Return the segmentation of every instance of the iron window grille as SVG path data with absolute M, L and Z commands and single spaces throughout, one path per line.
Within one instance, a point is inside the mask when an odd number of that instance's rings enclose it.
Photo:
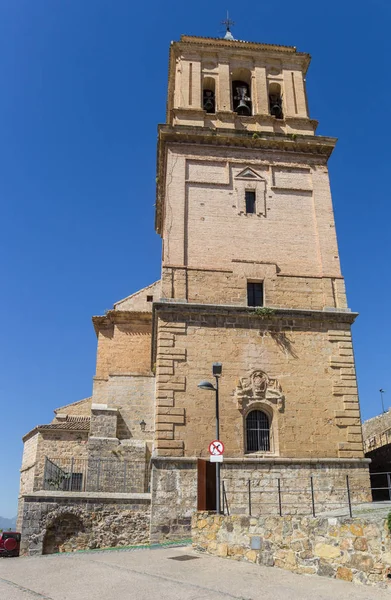
M 257 410 L 253 410 L 247 415 L 246 422 L 246 444 L 247 452 L 257 452 L 261 451 L 268 452 L 270 451 L 270 425 L 268 416 L 263 411 Z

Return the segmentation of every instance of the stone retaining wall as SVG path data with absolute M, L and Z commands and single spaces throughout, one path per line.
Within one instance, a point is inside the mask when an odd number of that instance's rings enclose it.
M 48 554 L 58 552 L 70 552 L 79 550 L 149 543 L 150 515 L 150 494 L 138 494 L 133 497 L 119 494 L 104 498 L 89 493 L 79 494 L 75 493 L 51 495 L 39 493 L 24 498 L 23 509 L 23 520 L 21 554 Z
M 323 517 L 316 518 L 297 516 L 275 517 L 251 517 L 240 515 L 218 516 L 200 512 L 193 515 L 192 526 L 193 547 L 200 551 L 237 560 L 244 560 L 267 566 L 275 566 L 303 574 L 316 574 L 358 583 L 388 587 L 391 575 L 391 539 L 384 517 L 352 518 L 338 517 Z

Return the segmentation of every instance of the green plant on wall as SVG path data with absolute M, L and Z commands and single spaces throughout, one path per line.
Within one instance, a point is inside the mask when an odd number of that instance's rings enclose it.
M 46 483 L 50 486 L 49 489 L 53 489 L 58 490 L 65 489 L 64 484 L 64 482 L 68 482 L 69 479 L 70 481 L 70 474 L 66 473 L 60 473 L 50 478 L 46 478 Z
M 391 510 L 388 514 L 387 519 L 387 523 L 388 529 L 391 533 Z
M 261 317 L 267 317 L 271 316 L 275 314 L 275 310 L 271 308 L 265 307 L 257 307 L 252 311 L 250 311 L 254 314 Z

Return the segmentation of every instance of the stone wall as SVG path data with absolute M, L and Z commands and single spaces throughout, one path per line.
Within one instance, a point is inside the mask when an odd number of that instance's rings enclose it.
M 39 439 L 36 460 L 36 465 L 34 471 L 34 491 L 43 489 L 43 481 L 46 457 L 53 459 L 59 459 L 70 462 L 72 458 L 85 460 L 87 457 L 87 432 L 68 431 L 63 431 L 54 432 L 52 431 L 45 432 L 43 431 L 38 434 Z
M 132 496 L 124 494 L 80 494 L 74 493 L 36 493 L 24 498 L 21 552 L 25 554 L 46 554 L 56 552 L 69 552 L 78 550 L 149 543 L 150 507 L 150 494 L 136 494 Z
M 384 518 L 318 518 L 291 516 L 283 517 L 250 517 L 241 515 L 225 516 L 218 516 L 205 513 L 198 513 L 193 516 L 192 527 L 193 546 L 197 550 L 224 557 L 248 561 L 267 566 L 275 566 L 301 574 L 316 574 L 358 583 L 388 587 L 389 577 L 391 573 L 391 544 L 390 535 Z
M 92 399 L 93 398 L 89 397 L 64 406 L 58 408 L 54 410 L 56 416 L 59 414 L 64 414 L 72 416 L 90 416 L 90 410 Z
M 226 496 L 225 500 L 229 513 L 244 514 L 261 514 L 278 515 L 281 507 L 281 513 L 291 515 L 312 515 L 314 510 L 316 514 L 329 510 L 344 509 L 348 515 L 349 507 L 347 485 L 347 475 L 348 477 L 350 498 L 353 505 L 372 500 L 369 477 L 368 462 L 353 459 L 349 460 L 298 460 L 290 462 L 283 459 L 254 462 L 248 461 L 227 461 L 222 464 L 221 476 Z
M 94 402 L 107 404 L 111 408 L 117 408 L 118 412 L 117 429 L 116 436 L 120 439 L 127 439 L 131 438 L 141 440 L 148 440 L 152 441 L 154 430 L 154 401 L 155 379 L 152 373 L 148 375 L 127 375 L 123 374 L 111 375 L 105 380 L 94 380 Z M 140 424 L 141 420 L 146 423 L 145 431 L 142 430 Z
M 307 314 L 283 313 L 261 318 L 245 309 L 196 306 L 189 304 L 162 304 L 157 305 L 158 317 L 156 372 L 156 450 L 159 456 L 207 456 L 209 443 L 215 436 L 215 405 L 211 393 L 200 390 L 197 386 L 200 380 L 210 378 L 211 366 L 215 361 L 223 362 L 223 374 L 220 380 L 220 430 L 227 457 L 239 457 L 246 453 L 245 430 L 245 417 L 251 409 L 267 410 L 275 443 L 270 453 L 277 456 L 296 458 L 346 458 L 363 457 L 363 452 L 359 405 L 350 327 L 351 315 Z M 271 386 L 270 395 L 252 389 L 251 377 L 257 372 L 267 379 Z
M 368 452 L 384 445 L 391 443 L 391 410 L 389 409 L 384 413 L 365 421 L 362 426 L 365 451 Z
M 122 311 L 109 311 L 105 317 L 98 317 L 94 318 L 95 325 L 98 330 L 98 340 L 96 374 L 95 380 L 106 380 L 110 374 L 120 374 L 127 375 L 135 373 L 139 374 L 150 375 L 151 371 L 150 357 L 151 335 L 151 313 L 133 313 Z M 93 394 L 93 402 L 100 402 Z
M 161 296 L 161 282 L 159 280 L 121 300 L 117 301 L 114 305 L 114 310 L 119 311 L 134 311 L 151 312 L 152 310 L 153 301 L 157 301 Z
M 280 273 L 277 264 L 264 264 L 259 261 L 238 261 L 232 263 L 231 268 L 220 269 L 215 268 L 177 267 L 163 267 L 163 289 L 164 297 L 183 300 L 194 303 L 248 306 L 247 291 L 247 281 L 264 281 L 264 306 L 279 308 L 304 308 L 321 310 L 325 307 L 338 308 L 346 308 L 346 301 L 343 277 L 330 277 L 314 276 L 302 277 Z
M 151 490 L 152 497 L 151 514 L 151 542 L 155 543 L 167 540 L 176 540 L 190 537 L 191 523 L 191 517 L 197 505 L 197 479 L 196 460 L 173 461 L 161 459 L 154 459 L 152 463 Z
M 312 515 L 310 477 L 313 475 L 315 508 L 316 514 L 326 510 L 344 509 L 348 515 L 348 502 L 346 477 L 348 473 L 351 493 L 351 500 L 353 504 L 372 500 L 369 487 L 368 465 L 366 461 L 324 461 L 269 459 L 238 460 L 228 459 L 222 465 L 221 478 L 224 483 L 229 513 L 249 514 L 248 480 L 251 479 L 251 504 L 252 514 L 261 514 L 277 515 L 279 511 L 279 502 L 277 481 L 280 480 L 282 506 L 282 513 L 292 515 Z M 197 506 L 197 460 L 185 458 L 156 458 L 152 460 L 151 490 L 152 494 L 151 519 L 151 542 L 158 542 L 189 537 L 190 529 L 190 519 Z
M 34 468 L 36 464 L 40 433 L 36 433 L 24 442 L 20 481 L 20 495 L 33 491 L 34 485 Z

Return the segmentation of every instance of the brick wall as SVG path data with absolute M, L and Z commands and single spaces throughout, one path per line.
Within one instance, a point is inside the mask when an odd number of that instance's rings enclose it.
M 150 374 L 151 321 L 140 322 L 136 322 L 111 324 L 99 331 L 98 340 L 96 378 L 106 378 L 111 374 L 128 374 L 132 373 L 145 374 Z
M 167 182 L 165 214 L 162 295 L 166 298 L 187 299 L 192 302 L 239 304 L 245 303 L 246 279 L 264 279 L 267 302 L 277 306 L 309 308 L 337 307 L 346 308 L 345 292 L 340 269 L 327 167 L 322 158 L 292 157 L 275 153 L 272 160 L 268 152 L 230 149 L 228 159 L 225 150 L 199 146 L 173 146 L 169 148 L 167 159 Z M 258 184 L 256 214 L 245 214 L 244 197 L 246 189 L 255 189 Z M 247 167 L 253 168 L 254 178 L 248 180 L 242 175 Z

